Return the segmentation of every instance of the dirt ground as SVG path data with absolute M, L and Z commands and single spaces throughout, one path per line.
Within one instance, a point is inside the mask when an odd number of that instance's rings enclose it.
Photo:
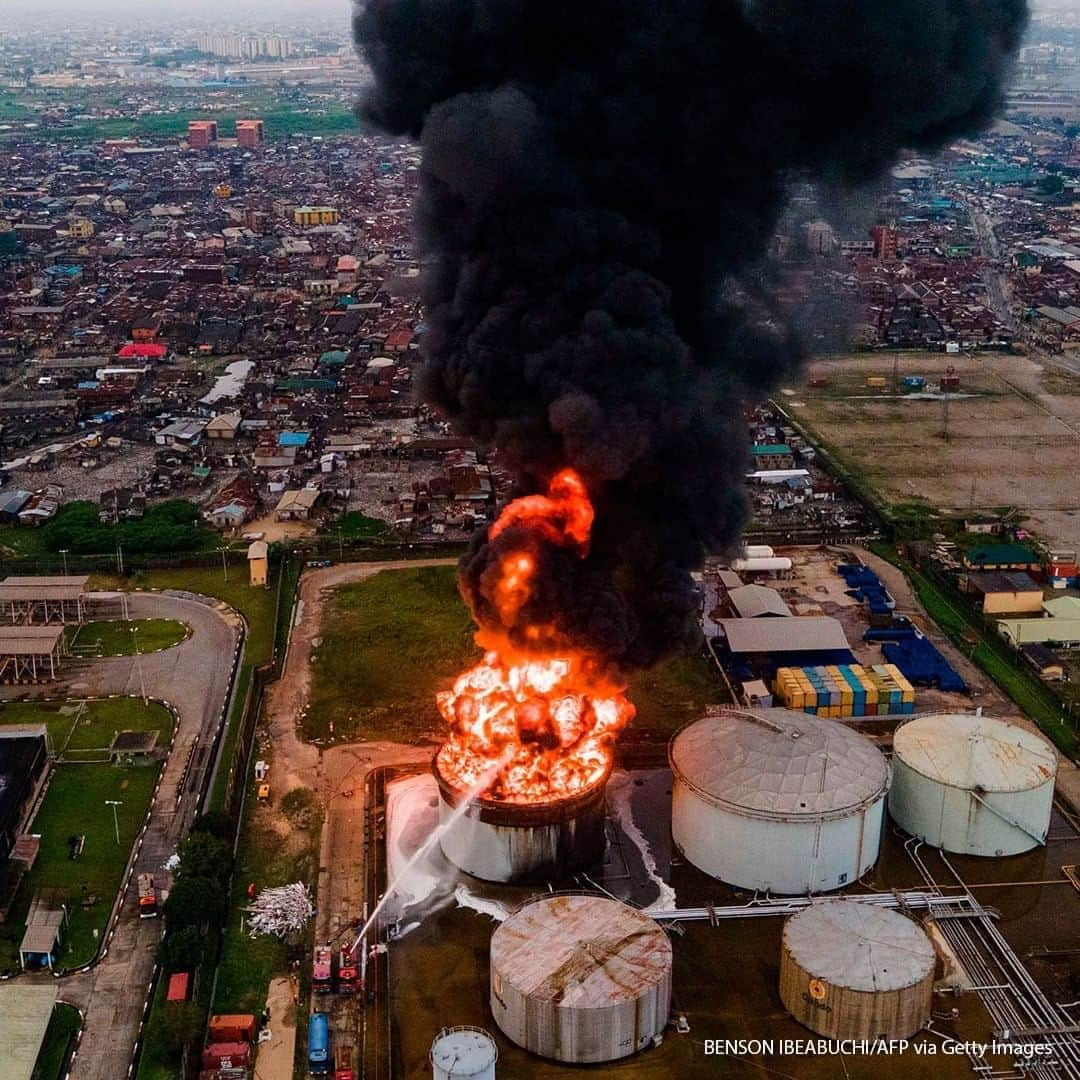
M 292 1080 L 296 1035 L 296 1005 L 292 981 L 285 976 L 271 980 L 267 1002 L 270 1013 L 269 1027 L 272 1034 L 271 1039 L 258 1045 L 253 1080 Z
M 427 560 L 406 562 L 344 565 L 306 572 L 301 580 L 298 603 L 282 678 L 268 688 L 264 707 L 263 724 L 269 735 L 270 778 L 274 796 L 272 806 L 264 808 L 272 826 L 286 836 L 290 826 L 279 808 L 282 795 L 298 786 L 316 791 L 325 814 L 321 838 L 316 919 L 316 940 L 338 944 L 350 941 L 364 915 L 364 785 L 370 769 L 387 765 L 427 763 L 431 756 L 430 748 L 382 742 L 358 742 L 327 749 L 302 741 L 298 734 L 301 717 L 308 707 L 311 651 L 320 636 L 324 604 L 338 587 L 365 579 L 382 570 L 429 565 L 452 565 L 455 560 Z M 329 1009 L 334 1041 L 356 1033 L 360 1007 L 356 999 L 335 994 L 318 1006 Z M 288 1051 L 289 1071 L 263 1072 L 262 1047 L 255 1076 L 284 1080 L 291 1075 L 292 1049 Z M 268 1068 L 284 1069 L 286 1049 L 280 1049 L 280 1057 L 267 1051 Z M 293 1026 L 290 1047 L 296 1041 Z
M 278 522 L 272 511 L 262 517 L 251 521 L 245 525 L 243 530 L 245 534 L 262 534 L 262 538 L 269 543 L 289 539 L 299 539 L 314 536 L 316 531 L 314 523 L 298 521 L 290 521 Z
M 922 503 L 934 509 L 964 512 L 1016 506 L 1029 515 L 1028 527 L 1054 544 L 1068 549 L 1080 549 L 1080 507 L 1075 494 L 1075 472 L 1080 443 L 1080 377 L 1029 358 L 1004 354 L 949 356 L 939 353 L 875 353 L 819 360 L 810 365 L 809 379 L 826 378 L 827 385 L 788 388 L 780 398 L 799 420 L 809 425 L 858 474 L 897 503 Z M 924 375 L 930 390 L 950 365 L 960 375 L 961 389 L 946 402 L 891 393 L 894 362 L 900 385 L 905 375 Z M 885 376 L 888 385 L 885 391 L 865 387 L 868 375 Z

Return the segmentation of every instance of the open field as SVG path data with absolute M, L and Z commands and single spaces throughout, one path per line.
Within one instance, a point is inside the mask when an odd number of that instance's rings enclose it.
M 155 702 L 144 703 L 139 698 L 110 698 L 98 700 L 55 702 L 32 701 L 0 704 L 0 725 L 46 723 L 50 752 L 58 754 L 73 751 L 97 750 L 109 747 L 115 734 L 120 731 L 159 731 L 158 746 L 168 745 L 173 725 L 173 717 L 166 708 Z
M 1080 378 L 1060 369 L 1046 369 L 1029 358 L 997 353 L 976 356 L 905 352 L 865 354 L 819 360 L 810 365 L 809 378 L 825 378 L 826 386 L 787 388 L 777 399 L 799 423 L 809 426 L 849 472 L 898 505 L 910 504 L 930 510 L 963 512 L 1015 507 L 1028 516 L 1029 527 L 1058 546 L 1080 548 L 1080 512 L 1075 493 L 1075 468 L 1080 445 Z M 914 398 L 902 392 L 904 375 L 923 375 L 931 388 L 950 365 L 960 377 L 960 391 L 945 401 Z M 866 388 L 867 376 L 885 376 L 886 390 Z M 901 390 L 892 394 L 894 364 Z
M 307 738 L 328 739 L 332 722 L 334 741 L 362 738 L 408 742 L 439 733 L 441 723 L 434 705 L 435 694 L 481 654 L 472 639 L 475 628 L 458 593 L 452 566 L 385 571 L 365 581 L 341 587 L 329 604 L 323 620 L 321 644 L 313 653 L 311 699 L 303 730 Z M 666 736 L 700 714 L 703 705 L 727 700 L 723 681 L 703 654 L 692 652 L 679 655 L 630 679 L 629 693 L 638 710 L 636 726 Z
M 80 627 L 71 641 L 72 647 L 80 654 L 106 657 L 133 655 L 137 652 L 148 653 L 172 647 L 186 639 L 189 631 L 184 623 L 169 619 L 144 619 L 140 620 L 108 620 L 87 623 Z
M 341 587 L 325 610 L 319 646 L 313 650 L 310 707 L 303 724 L 306 738 L 328 739 L 331 729 L 336 740 L 379 739 L 407 742 L 435 730 L 440 722 L 433 702 L 436 691 L 447 686 L 454 675 L 481 656 L 472 639 L 473 624 L 457 592 L 453 567 L 426 567 L 382 572 L 367 580 Z
M 62 764 L 55 767 L 46 795 L 30 829 L 41 836 L 40 854 L 32 871 L 23 879 L 7 921 L 0 925 L 0 968 L 18 968 L 18 950 L 31 900 L 40 889 L 54 889 L 69 902 L 69 918 L 58 960 L 59 967 L 75 967 L 90 961 L 98 947 L 93 932 L 103 933 L 133 843 L 146 813 L 158 772 L 157 764 L 121 768 L 106 764 Z M 85 846 L 79 860 L 71 861 L 68 838 L 85 834 Z M 120 843 L 116 842 L 112 809 L 105 800 L 118 800 L 123 804 L 116 808 Z M 84 908 L 84 899 L 97 898 Z

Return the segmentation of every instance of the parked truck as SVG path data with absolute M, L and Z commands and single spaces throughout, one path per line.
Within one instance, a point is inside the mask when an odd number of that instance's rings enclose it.
M 153 876 L 149 873 L 140 873 L 137 878 L 137 889 L 139 914 L 141 918 L 151 918 L 158 916 L 158 903 L 157 892 Z
M 332 991 L 332 952 L 329 945 L 317 945 L 314 950 L 312 973 L 312 988 L 314 993 L 328 993 Z
M 328 1013 L 316 1012 L 311 1015 L 308 1030 L 308 1063 L 309 1071 L 312 1076 L 323 1076 L 329 1074 L 331 1065 L 329 1049 L 329 1034 Z
M 336 1043 L 334 1054 L 334 1067 L 333 1080 L 355 1080 L 354 1063 L 354 1047 L 351 1041 L 344 1038 Z
M 359 973 L 353 949 L 347 943 L 340 946 L 339 955 L 337 989 L 341 995 L 354 995 L 360 988 L 359 983 Z

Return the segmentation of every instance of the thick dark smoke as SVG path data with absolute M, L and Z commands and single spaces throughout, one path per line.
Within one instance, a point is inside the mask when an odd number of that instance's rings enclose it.
M 556 626 L 563 637 L 625 668 L 651 663 L 692 629 L 696 605 L 689 575 L 708 550 L 731 549 L 745 520 L 746 435 L 741 410 L 800 364 L 799 349 L 753 276 L 783 207 L 785 187 L 794 173 L 832 185 L 863 184 L 889 166 L 904 148 L 932 150 L 989 122 L 999 104 L 1003 78 L 1026 23 L 1025 0 L 368 0 L 355 19 L 357 38 L 376 75 L 361 114 L 386 131 L 419 138 L 424 154 L 418 215 L 421 251 L 431 264 L 425 285 L 427 392 L 466 433 L 499 447 L 518 471 L 522 491 L 541 490 L 555 469 L 569 464 L 585 476 L 598 510 L 588 558 L 554 548 L 545 553 L 541 587 L 522 620 Z M 462 589 L 482 626 L 495 620 L 483 573 L 494 553 L 480 535 L 461 567 Z M 514 545 L 512 529 L 494 543 Z

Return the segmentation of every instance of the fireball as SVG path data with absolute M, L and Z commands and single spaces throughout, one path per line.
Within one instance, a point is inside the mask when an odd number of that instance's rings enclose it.
M 615 737 L 634 715 L 634 708 L 600 659 L 578 650 L 526 653 L 512 647 L 498 629 L 484 628 L 478 636 L 489 648 L 481 662 L 458 677 L 451 689 L 437 695 L 437 705 L 451 732 L 436 758 L 439 772 L 465 791 L 476 787 L 485 776 L 497 775 L 484 797 L 519 803 L 550 801 L 578 794 L 601 781 L 611 769 Z M 487 533 L 491 541 L 515 525 L 524 546 L 500 552 L 495 593 L 499 614 L 506 625 L 514 624 L 530 597 L 537 562 L 532 549 L 541 542 L 571 548 L 584 558 L 595 513 L 584 484 L 577 473 L 565 468 L 553 478 L 546 495 L 530 495 L 509 503 Z M 551 627 L 528 627 L 524 637 L 550 642 Z

